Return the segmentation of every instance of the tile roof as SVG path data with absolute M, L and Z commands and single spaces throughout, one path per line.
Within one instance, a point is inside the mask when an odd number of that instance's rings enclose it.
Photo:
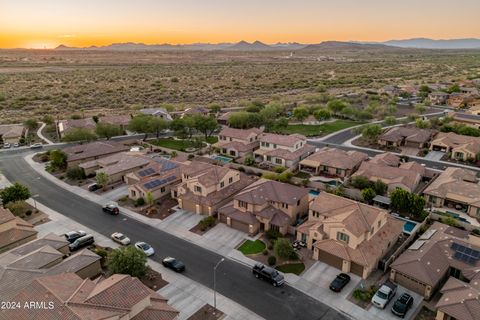
M 455 278 L 450 277 L 442 288 L 441 291 L 442 295 L 435 307 L 449 316 L 459 320 L 480 320 L 480 288 L 478 280 L 468 284 Z
M 291 204 L 295 204 L 308 194 L 308 189 L 291 185 L 289 184 L 271 180 L 261 179 L 247 187 L 235 196 L 235 199 L 249 203 L 261 205 L 272 201 Z
M 252 134 L 256 136 L 262 133 L 264 131 L 258 128 L 244 129 L 239 129 L 227 127 L 225 127 L 220 131 L 219 136 L 224 136 L 242 140 L 245 140 L 249 138 Z
M 293 152 L 290 151 L 285 149 L 279 148 L 271 150 L 264 152 L 264 155 L 280 158 L 287 160 L 298 160 L 302 157 L 311 153 L 315 151 L 316 147 L 312 145 L 306 144 L 304 146 L 297 150 Z
M 249 224 L 253 224 L 251 225 L 258 223 L 258 221 L 255 217 L 255 215 L 250 212 L 243 212 L 235 208 L 234 207 L 233 201 L 218 210 L 221 214 L 223 214 L 232 219 L 244 223 Z
M 308 163 L 315 164 L 318 166 L 322 165 L 335 168 L 348 169 L 352 169 L 359 165 L 364 160 L 368 159 L 368 155 L 366 153 L 355 151 L 347 151 L 340 149 L 334 148 L 324 147 L 300 162 L 300 164 L 304 164 L 308 165 Z
M 383 164 L 384 165 L 394 167 L 398 167 L 400 164 L 400 157 L 392 153 L 386 152 L 387 153 L 382 153 L 378 154 L 372 158 L 370 160 L 371 163 Z
M 219 148 L 233 149 L 238 151 L 239 152 L 244 152 L 251 151 L 259 147 L 259 141 L 255 141 L 251 143 L 247 144 L 237 141 L 230 141 L 226 142 L 224 141 L 220 141 L 215 145 Z
M 4 208 L 0 206 L 0 224 L 3 224 L 7 222 L 15 219 L 15 217 L 11 212 L 9 209 Z
M 393 142 L 397 142 L 403 140 L 418 143 L 427 143 L 431 139 L 435 132 L 435 131 L 427 129 L 421 129 L 414 127 L 403 127 L 394 127 L 384 132 L 379 138 L 379 140 L 383 140 Z
M 151 160 L 146 157 L 125 152 L 115 154 L 78 165 L 82 168 L 87 168 L 91 167 L 100 166 L 97 172 L 104 172 L 109 175 L 113 175 L 137 168 L 149 164 Z
M 25 129 L 23 125 L 0 125 L 0 136 L 4 138 L 14 138 L 21 137 L 23 134 Z
M 458 200 L 462 202 L 480 207 L 480 185 L 476 177 L 476 173 L 473 171 L 461 168 L 448 167 L 445 171 L 440 174 L 434 181 L 430 183 L 424 191 L 424 194 L 426 194 L 442 198 L 446 198 Z
M 47 245 L 57 250 L 68 246 L 69 242 L 63 238 L 57 235 L 50 233 L 39 239 L 30 242 L 11 251 L 11 253 L 19 256 L 23 255 L 27 255 L 27 254 L 37 250 L 38 249 Z
M 58 125 L 60 129 L 60 133 L 61 132 L 65 133 L 73 129 L 77 129 L 79 128 L 86 129 L 90 129 L 92 130 L 96 128 L 96 124 L 93 120 L 92 118 L 87 118 L 83 119 L 73 119 L 61 120 Z
M 68 155 L 68 161 L 72 161 L 85 159 L 93 157 L 99 157 L 104 156 L 115 153 L 129 150 L 129 147 L 117 142 L 111 141 L 98 141 L 74 146 L 65 148 L 62 150 Z
M 0 233 L 0 249 L 10 246 L 36 235 L 38 232 L 34 229 L 33 225 L 25 221 L 19 217 L 15 217 L 10 211 L 9 209 L 5 209 L 0 206 L 0 226 L 2 226 Z
M 259 140 L 262 142 L 266 142 L 270 143 L 289 147 L 293 147 L 296 144 L 301 141 L 306 141 L 306 137 L 300 134 L 284 135 L 268 133 L 264 133 L 259 136 Z
M 129 123 L 131 119 L 131 116 L 129 115 L 112 115 L 108 116 L 100 117 L 99 120 L 100 123 L 106 123 L 110 124 L 117 125 L 127 126 Z
M 454 149 L 459 148 L 465 149 L 474 154 L 480 153 L 480 137 L 477 137 L 461 135 L 451 132 L 445 133 L 447 132 L 439 132 L 436 137 L 432 140 L 431 145 L 435 145 L 439 144 L 444 145 Z
M 409 276 L 425 284 L 435 287 L 443 278 L 448 271 L 450 267 L 454 267 L 462 272 L 463 276 L 472 279 L 479 276 L 480 268 L 480 264 L 478 260 L 474 266 L 453 257 L 455 252 L 451 247 L 454 242 L 480 251 L 480 249 L 470 244 L 468 238 L 468 233 L 441 223 L 435 222 L 421 238 L 416 242 L 416 246 L 411 246 L 394 261 L 391 266 L 396 271 Z

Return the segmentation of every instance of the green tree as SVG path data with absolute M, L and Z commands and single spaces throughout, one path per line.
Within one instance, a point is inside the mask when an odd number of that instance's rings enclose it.
M 350 105 L 348 103 L 340 99 L 331 99 L 327 104 L 327 108 L 333 112 L 333 113 L 337 113 L 341 112 L 344 108 L 348 107 Z
M 76 166 L 69 168 L 66 172 L 66 176 L 68 179 L 75 180 L 82 180 L 86 178 L 86 177 L 85 173 L 83 169 L 77 166 Z
M 156 138 L 158 139 L 160 135 L 161 134 L 159 133 L 168 128 L 168 124 L 163 118 L 153 116 L 149 118 L 147 123 L 148 129 L 147 128 L 148 131 L 156 134 Z
M 104 190 L 106 189 L 106 186 L 109 180 L 109 176 L 107 173 L 103 172 L 98 172 L 96 175 L 96 180 L 98 185 L 101 185 Z
M 423 215 L 425 203 L 425 199 L 421 196 L 409 192 L 401 188 L 397 188 L 397 189 L 390 193 L 391 204 L 391 208 L 396 211 L 402 213 L 408 213 L 415 217 L 421 218 Z
M 308 109 L 303 106 L 300 106 L 293 109 L 293 116 L 298 120 L 303 122 L 309 115 L 309 113 Z
M 116 274 L 127 274 L 133 277 L 141 277 L 145 275 L 147 270 L 147 258 L 144 252 L 141 251 L 132 246 L 122 247 L 123 248 L 114 249 L 110 254 L 108 258 L 108 268 L 111 273 Z
M 53 125 L 54 123 L 54 118 L 50 115 L 44 115 L 42 118 L 42 122 L 43 122 L 47 125 Z
M 331 114 L 329 110 L 322 108 L 314 111 L 314 116 L 317 120 L 321 121 L 323 120 L 327 120 L 331 118 Z
M 377 124 L 370 124 L 364 126 L 361 133 L 363 138 L 364 138 L 370 141 L 376 141 L 383 131 L 381 126 Z
M 454 84 L 447 89 L 447 93 L 457 93 L 461 92 L 460 88 L 458 84 Z
M 233 112 L 229 119 L 229 125 L 232 127 L 242 129 L 246 129 L 254 127 L 259 127 L 264 124 L 264 120 L 262 115 L 258 113 L 251 113 L 243 111 L 239 111 L 241 112 Z
M 366 188 L 367 188 L 371 187 L 371 183 L 367 177 L 363 176 L 355 176 L 351 178 L 351 184 L 354 188 L 362 190 Z
M 145 134 L 144 139 L 143 137 L 144 142 L 147 138 L 148 134 L 152 132 L 149 122 L 152 117 L 153 116 L 145 115 L 139 115 L 132 118 L 129 123 L 128 128 L 131 131 Z
M 66 142 L 87 141 L 92 141 L 96 139 L 97 138 L 95 134 L 88 129 L 84 128 L 75 128 L 66 133 L 62 139 L 62 140 Z
M 362 197 L 365 202 L 370 203 L 371 203 L 376 195 L 376 194 L 373 188 L 369 187 L 370 188 L 366 188 L 361 191 Z
M 418 113 L 423 114 L 426 110 L 426 106 L 423 104 L 418 103 L 420 104 L 416 104 L 415 109 Z
M 260 114 L 262 123 L 263 123 L 268 131 L 280 128 L 282 125 L 279 118 L 283 112 L 284 109 L 282 105 L 278 103 L 270 103 L 264 107 L 259 113 Z M 288 119 L 287 121 L 287 126 L 288 124 Z M 252 121 L 252 119 L 249 120 Z
M 397 122 L 395 117 L 391 116 L 387 116 L 386 118 L 385 116 L 384 123 L 389 126 L 397 124 L 395 123 Z
M 388 187 L 383 181 L 378 179 L 378 180 L 374 182 L 373 187 L 377 195 L 385 195 L 387 191 Z
M 0 190 L 0 198 L 2 199 L 3 205 L 5 205 L 10 202 L 14 202 L 19 201 L 26 200 L 31 197 L 31 193 L 27 187 L 17 182 L 13 185 Z
M 419 118 L 415 120 L 415 126 L 420 129 L 426 129 L 430 127 L 430 122 L 427 120 L 423 120 Z
M 288 239 L 284 238 L 278 238 L 275 242 L 274 247 L 274 251 L 277 256 L 283 259 L 288 260 L 293 260 L 297 258 L 297 255 L 293 248 Z
M 23 217 L 24 217 L 25 214 L 29 209 L 25 201 L 14 201 L 12 202 L 8 202 L 5 206 L 5 208 L 9 209 L 14 216 Z
M 154 198 L 152 193 L 151 192 L 147 192 L 146 195 L 146 201 L 149 206 L 152 206 L 154 201 Z
M 50 161 L 50 165 L 55 169 L 65 169 L 67 166 L 67 162 L 68 156 L 63 150 L 57 149 L 54 150 L 50 151 L 49 156 Z
M 23 123 L 26 128 L 31 131 L 36 129 L 38 128 L 38 124 L 37 120 L 33 119 L 28 119 L 23 122 L 25 123 Z
M 95 129 L 96 134 L 100 137 L 105 138 L 108 140 L 112 137 L 116 136 L 120 136 L 123 133 L 120 127 L 120 126 L 112 124 L 106 123 L 101 123 L 101 122 L 96 124 L 96 131 Z
M 93 117 L 92 115 L 92 119 L 97 125 L 99 122 L 99 117 L 95 115 Z
M 209 136 L 213 135 L 212 134 L 218 127 L 219 126 L 217 121 L 214 117 L 198 115 L 194 117 L 195 127 L 196 130 L 203 133 L 205 137 L 205 141 Z

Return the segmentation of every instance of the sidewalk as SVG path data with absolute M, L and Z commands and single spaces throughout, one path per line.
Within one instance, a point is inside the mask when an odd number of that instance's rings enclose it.
M 245 256 L 233 247 L 225 244 L 223 241 L 212 241 L 208 235 L 213 229 L 201 236 L 187 230 L 202 216 L 200 216 L 180 210 L 170 216 L 163 221 L 146 217 L 130 210 L 124 208 L 120 208 L 122 213 L 132 218 L 150 225 L 158 229 L 193 243 L 207 249 L 223 255 L 238 262 L 251 267 L 257 262 Z M 382 317 L 377 316 L 330 291 L 328 287 L 324 287 L 293 274 L 286 274 L 285 277 L 288 284 L 294 288 L 331 307 L 345 314 L 353 319 L 372 320 L 382 320 Z M 44 164 L 35 163 L 32 159 L 33 155 L 29 155 L 24 158 L 38 173 L 61 187 L 87 199 L 102 205 L 105 203 L 105 199 L 98 195 L 89 192 L 81 188 L 69 185 L 62 181 L 55 178 L 43 170 Z M 177 221 L 179 217 L 186 220 L 188 222 Z M 245 235 L 244 239 L 254 239 Z M 238 317 L 238 319 L 251 319 Z
M 37 132 L 37 136 L 48 144 L 50 145 L 55 143 L 53 142 L 47 138 L 42 134 L 42 131 L 46 125 L 46 123 L 42 122 L 42 125 L 38 128 Z

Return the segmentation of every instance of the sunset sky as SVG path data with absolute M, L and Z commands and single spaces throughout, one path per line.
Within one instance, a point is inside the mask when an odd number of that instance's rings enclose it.
M 438 39 L 480 37 L 480 0 L 327 0 L 117 0 L 0 0 L 0 48 L 53 48 L 60 44 L 71 46 L 105 45 L 115 42 L 128 42 L 159 43 L 230 42 L 259 40 L 267 43 L 286 42 L 316 43 L 327 40 L 349 40 L 378 41 L 419 37 L 426 37 Z

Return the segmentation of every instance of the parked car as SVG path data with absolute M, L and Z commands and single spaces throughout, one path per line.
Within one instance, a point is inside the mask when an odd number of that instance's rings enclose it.
M 117 232 L 116 232 L 111 235 L 111 238 L 113 241 L 123 245 L 127 245 L 130 244 L 130 239 L 121 233 Z
M 138 249 L 144 252 L 147 256 L 151 256 L 155 253 L 153 248 L 148 244 L 144 242 L 136 242 L 134 246 Z
M 11 144 L 9 143 L 4 143 L 3 148 L 6 149 L 11 148 Z
M 102 207 L 103 212 L 109 213 L 114 215 L 118 215 L 119 213 L 119 209 L 116 205 L 112 204 L 108 204 L 104 206 L 103 205 L 103 209 Z
M 166 258 L 162 260 L 162 264 L 166 267 L 171 269 L 177 272 L 181 272 L 185 270 L 185 265 L 183 262 L 172 257 L 166 257 Z
M 341 273 L 336 276 L 336 277 L 331 283 L 329 287 L 332 291 L 337 292 L 341 292 L 342 289 L 348 284 L 351 279 L 349 275 L 344 273 Z
M 252 270 L 252 272 L 256 278 L 262 279 L 267 281 L 276 287 L 279 286 L 283 285 L 285 281 L 284 276 L 276 270 L 272 268 L 266 266 L 262 264 L 255 264 Z
M 19 143 L 14 143 L 13 146 L 14 148 L 18 148 L 19 147 Z
M 378 289 L 374 296 L 373 296 L 371 301 L 373 305 L 379 308 L 384 309 L 395 295 L 397 289 L 397 285 L 389 281 L 387 281 Z
M 82 230 L 77 230 L 79 231 L 71 231 L 64 234 L 64 235 L 66 239 L 69 243 L 72 243 L 77 239 L 86 235 L 86 232 Z
M 93 235 L 86 235 L 76 239 L 74 242 L 69 244 L 69 247 L 70 251 L 75 251 L 80 249 L 86 246 L 90 245 L 94 243 L 94 239 Z
M 29 146 L 31 147 L 29 148 L 34 149 L 43 148 L 43 145 L 40 143 L 35 143 Z
M 414 301 L 413 297 L 407 293 L 403 293 L 395 302 L 391 309 L 391 312 L 396 315 L 402 318 L 404 318 L 408 311 L 412 306 Z
M 88 190 L 88 191 L 93 192 L 102 188 L 102 186 L 96 183 L 94 183 L 87 186 Z

